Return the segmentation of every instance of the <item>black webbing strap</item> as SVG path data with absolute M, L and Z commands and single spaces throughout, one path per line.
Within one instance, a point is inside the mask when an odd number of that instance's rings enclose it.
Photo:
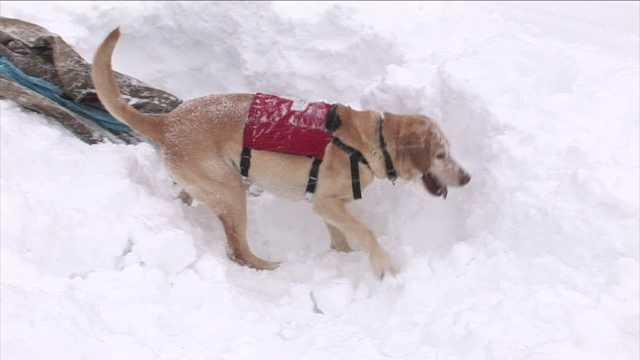
M 386 170 L 388 179 L 394 184 L 398 176 L 393 164 L 390 153 L 389 153 L 383 133 L 383 124 L 384 120 L 383 116 L 380 116 L 379 123 L 379 138 L 380 146 L 382 150 L 384 158 Z
M 352 182 L 352 190 L 354 199 L 362 199 L 361 191 L 359 171 L 358 163 L 361 162 L 366 165 L 368 165 L 367 161 L 364 157 L 361 152 L 347 145 L 340 140 L 336 137 L 333 137 L 331 142 L 339 148 L 348 154 L 350 161 L 351 172 Z
M 342 124 L 342 119 L 338 116 L 337 111 L 337 104 L 333 104 L 328 111 L 326 120 L 325 127 L 329 132 L 333 132 L 337 130 Z
M 352 154 L 350 156 L 350 160 L 352 179 L 352 190 L 354 199 L 357 200 L 362 198 L 361 191 L 359 172 L 358 162 L 359 162 L 358 155 Z M 363 157 L 360 153 L 359 157 Z
M 319 168 L 322 161 L 322 160 L 319 159 L 314 157 L 314 158 L 309 174 L 309 178 L 305 193 L 308 197 L 315 193 L 315 191 L 318 179 Z
M 241 175 L 247 177 L 250 165 L 251 155 L 251 148 L 247 147 L 243 147 L 241 155 L 240 168 Z

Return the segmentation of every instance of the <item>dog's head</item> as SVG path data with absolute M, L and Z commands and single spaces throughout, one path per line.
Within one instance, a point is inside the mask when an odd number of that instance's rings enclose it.
M 395 161 L 400 177 L 409 180 L 420 178 L 428 191 L 433 195 L 447 197 L 447 186 L 463 186 L 471 180 L 470 176 L 455 160 L 450 153 L 448 141 L 439 127 L 433 120 L 421 115 L 395 115 L 388 112 L 383 115 L 396 130 L 392 132 L 393 140 L 392 145 L 395 151 Z

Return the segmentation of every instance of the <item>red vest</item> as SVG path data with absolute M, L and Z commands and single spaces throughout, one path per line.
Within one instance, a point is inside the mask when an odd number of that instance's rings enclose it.
M 285 153 L 306 156 L 312 156 L 321 160 L 332 135 L 326 128 L 326 120 L 331 104 L 320 102 L 308 103 L 304 101 L 285 98 L 267 94 L 257 93 L 252 102 L 248 114 L 244 130 L 243 147 L 247 148 Z

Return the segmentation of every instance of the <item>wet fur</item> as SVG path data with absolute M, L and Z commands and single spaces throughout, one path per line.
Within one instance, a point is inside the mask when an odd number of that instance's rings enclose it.
M 227 239 L 229 257 L 238 263 L 258 269 L 274 269 L 278 264 L 257 257 L 249 248 L 246 236 L 246 189 L 239 171 L 244 125 L 254 94 L 232 94 L 207 96 L 187 101 L 170 113 L 155 118 L 138 112 L 123 99 L 113 77 L 111 58 L 120 33 L 116 28 L 102 43 L 95 56 L 93 66 L 93 78 L 98 95 L 102 103 L 111 114 L 157 144 L 163 153 L 165 163 L 172 176 L 185 190 L 179 197 L 189 203 L 192 197 L 204 203 L 214 211 L 222 223 Z M 353 200 L 349 159 L 346 153 L 329 144 L 319 171 L 319 180 L 313 202 L 313 210 L 325 220 L 331 240 L 331 247 L 340 251 L 351 251 L 348 238 L 368 253 L 375 274 L 380 277 L 397 272 L 387 252 L 380 246 L 374 233 L 347 210 L 347 204 Z M 448 143 L 435 122 L 421 115 L 398 115 L 384 112 L 384 133 L 391 156 L 401 178 L 415 180 L 434 167 L 436 153 L 448 152 Z M 312 159 L 300 156 L 253 150 L 249 181 L 276 195 L 293 200 L 303 199 Z M 386 179 L 386 169 L 379 143 L 378 124 L 380 113 L 372 111 L 358 111 L 338 104 L 337 111 L 343 125 L 334 132 L 343 142 L 361 151 L 371 166 L 360 165 L 361 185 L 364 190 L 375 178 Z M 450 173 L 437 175 L 450 185 L 461 185 L 466 174 L 451 158 L 452 167 L 439 166 Z

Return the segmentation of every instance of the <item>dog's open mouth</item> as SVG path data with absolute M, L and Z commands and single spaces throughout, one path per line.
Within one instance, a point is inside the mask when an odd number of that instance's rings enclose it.
M 431 194 L 437 197 L 442 196 L 446 199 L 448 191 L 446 185 L 443 184 L 433 173 L 429 171 L 423 175 L 422 180 L 425 187 Z

